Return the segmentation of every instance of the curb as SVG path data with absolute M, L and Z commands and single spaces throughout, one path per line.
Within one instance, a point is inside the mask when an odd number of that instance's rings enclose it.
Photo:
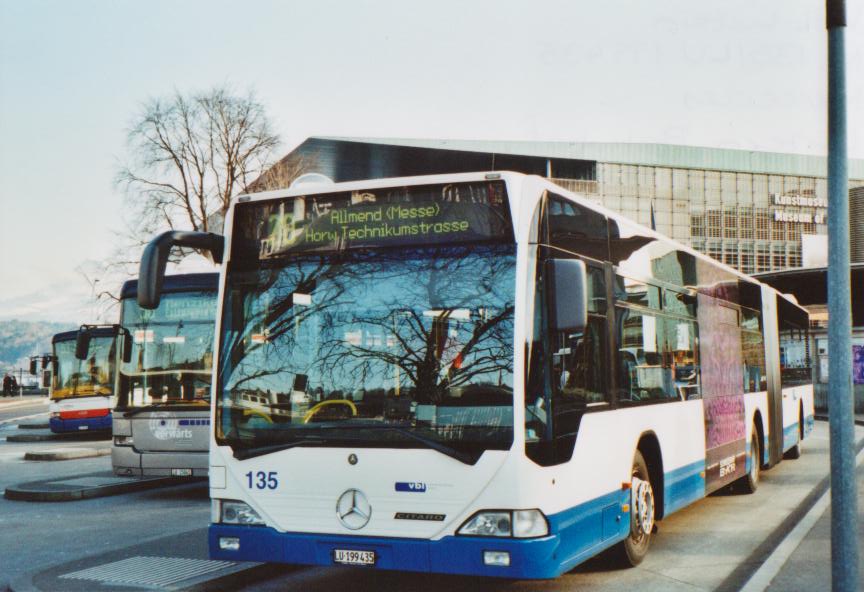
M 733 571 L 715 588 L 715 592 L 731 592 L 740 590 L 762 566 L 772 553 L 783 541 L 786 537 L 815 505 L 830 486 L 830 474 L 820 481 L 797 507 L 793 509 L 783 522 L 748 556 L 741 560 L 737 568 Z M 856 455 L 864 449 L 864 439 L 856 442 L 855 449 Z M 815 415 L 816 420 L 827 421 L 827 416 Z M 856 419 L 855 423 L 864 427 L 864 420 Z
M 12 434 L 6 437 L 7 442 L 29 443 L 47 441 L 58 439 L 63 439 L 61 438 L 56 438 L 57 434 L 38 434 L 27 433 L 23 434 Z
M 69 440 L 111 440 L 111 431 L 105 431 L 101 432 L 95 431 L 91 432 L 85 431 L 81 432 L 57 433 L 35 433 L 13 434 L 6 437 L 6 442 L 29 443 L 48 441 Z
M 20 430 L 25 430 L 46 429 L 50 429 L 50 424 L 46 422 L 44 423 L 40 423 L 18 424 L 17 427 Z
M 825 491 L 795 526 L 793 530 L 786 536 L 764 561 L 759 568 L 740 590 L 747 592 L 765 592 L 770 588 L 781 574 L 788 569 L 787 565 L 793 565 L 792 559 L 800 545 L 811 538 L 811 533 L 818 523 L 826 518 L 826 514 L 830 516 L 831 499 L 830 486 Z M 863 475 L 862 466 L 864 445 L 859 445 L 855 460 L 855 466 L 856 482 Z M 822 571 L 822 575 L 830 577 L 830 570 L 820 570 L 814 566 L 815 571 Z M 794 588 L 789 588 L 788 582 L 785 587 L 789 589 L 805 589 L 805 587 L 793 583 Z
M 33 461 L 58 461 L 107 456 L 111 454 L 111 448 L 68 448 L 66 449 L 58 449 L 33 452 L 26 452 L 24 456 L 24 460 Z
M 4 494 L 5 499 L 20 501 L 39 501 L 52 502 L 73 501 L 96 498 L 183 484 L 188 484 L 190 480 L 176 477 L 122 478 L 115 477 L 111 472 L 102 472 L 76 476 L 64 479 L 45 480 L 25 483 L 16 486 L 6 487 Z M 121 482 L 106 484 L 64 486 L 65 481 L 88 479 L 110 478 Z

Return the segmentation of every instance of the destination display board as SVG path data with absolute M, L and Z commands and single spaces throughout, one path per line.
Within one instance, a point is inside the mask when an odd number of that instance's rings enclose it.
M 400 245 L 412 246 L 514 240 L 504 181 L 479 182 L 438 185 L 412 186 L 294 197 L 238 205 L 235 213 L 234 232 L 232 239 L 232 258 L 261 261 L 298 253 L 339 251 L 350 248 L 364 248 Z
M 182 292 L 174 294 L 166 294 L 162 297 L 162 301 L 154 311 L 139 307 L 136 298 L 124 298 L 121 307 L 121 321 L 124 327 L 133 331 L 133 337 L 136 343 L 149 343 L 153 341 L 153 330 L 148 334 L 134 329 L 152 325 L 166 324 L 173 325 L 188 323 L 208 323 L 212 325 L 216 316 L 216 292 Z
M 216 293 L 210 293 L 192 294 L 186 293 L 174 295 L 166 295 L 160 307 L 161 318 L 165 320 L 204 321 L 214 322 L 216 309 Z
M 146 324 L 159 323 L 198 322 L 208 322 L 213 323 L 216 315 L 216 292 L 185 292 L 173 294 L 164 294 L 159 307 L 154 310 L 143 309 L 139 307 L 135 298 L 128 298 L 123 300 L 122 309 L 122 322 L 124 326 L 129 327 Z

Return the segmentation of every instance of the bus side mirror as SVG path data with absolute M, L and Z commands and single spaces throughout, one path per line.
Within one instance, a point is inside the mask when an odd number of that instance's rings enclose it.
M 223 259 L 224 245 L 224 237 L 216 234 L 201 232 L 175 230 L 164 232 L 149 242 L 144 251 L 140 264 L 138 286 L 138 305 L 145 309 L 152 310 L 158 307 L 161 297 L 161 291 L 167 263 L 172 247 L 176 246 L 209 251 L 215 263 L 221 263 Z
M 75 357 L 80 360 L 86 360 L 88 356 L 91 337 L 89 330 L 83 328 L 79 330 L 76 340 Z
M 131 333 L 127 330 L 123 330 L 122 336 L 123 340 L 122 345 L 123 350 L 122 353 L 122 361 L 125 363 L 129 363 L 131 360 L 133 342 Z
M 30 361 L 29 371 L 31 375 L 36 375 L 37 373 L 37 359 L 35 358 L 31 358 Z
M 547 272 L 549 295 L 550 324 L 553 331 L 572 333 L 578 333 L 583 331 L 587 323 L 587 273 L 585 263 L 579 260 L 571 259 L 550 259 L 547 264 Z

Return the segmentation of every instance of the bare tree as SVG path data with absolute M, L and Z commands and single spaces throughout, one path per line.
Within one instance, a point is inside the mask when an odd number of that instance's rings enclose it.
M 232 196 L 243 191 L 269 167 L 279 142 L 262 105 L 251 92 L 242 96 L 232 94 L 231 89 L 217 87 L 203 93 L 187 95 L 176 92 L 170 97 L 152 99 L 144 105 L 127 138 L 130 160 L 117 174 L 117 184 L 124 189 L 131 207 L 133 242 L 142 246 L 157 230 L 174 228 L 219 232 Z
M 137 274 L 140 250 L 158 232 L 169 229 L 181 229 L 220 232 L 232 197 L 243 192 L 289 186 L 292 180 L 303 172 L 303 162 L 285 159 L 272 167 L 279 142 L 263 106 L 252 92 L 237 94 L 227 87 L 216 87 L 201 93 L 183 93 L 176 91 L 170 96 L 151 99 L 142 105 L 127 136 L 127 159 L 117 172 L 115 182 L 124 192 L 128 208 L 123 225 L 115 231 L 116 250 L 102 262 L 89 262 L 88 274 L 83 274 L 91 287 L 100 318 L 113 317 L 122 281 Z M 99 291 L 93 288 L 93 281 L 99 281 Z

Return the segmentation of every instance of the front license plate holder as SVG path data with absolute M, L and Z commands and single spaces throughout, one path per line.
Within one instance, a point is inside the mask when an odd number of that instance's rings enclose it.
M 333 562 L 341 565 L 364 566 L 374 566 L 376 562 L 377 558 L 375 551 L 348 549 L 333 549 L 332 554 Z
M 193 475 L 192 469 L 186 468 L 182 468 L 178 469 L 171 469 L 171 475 L 177 477 L 188 477 Z

